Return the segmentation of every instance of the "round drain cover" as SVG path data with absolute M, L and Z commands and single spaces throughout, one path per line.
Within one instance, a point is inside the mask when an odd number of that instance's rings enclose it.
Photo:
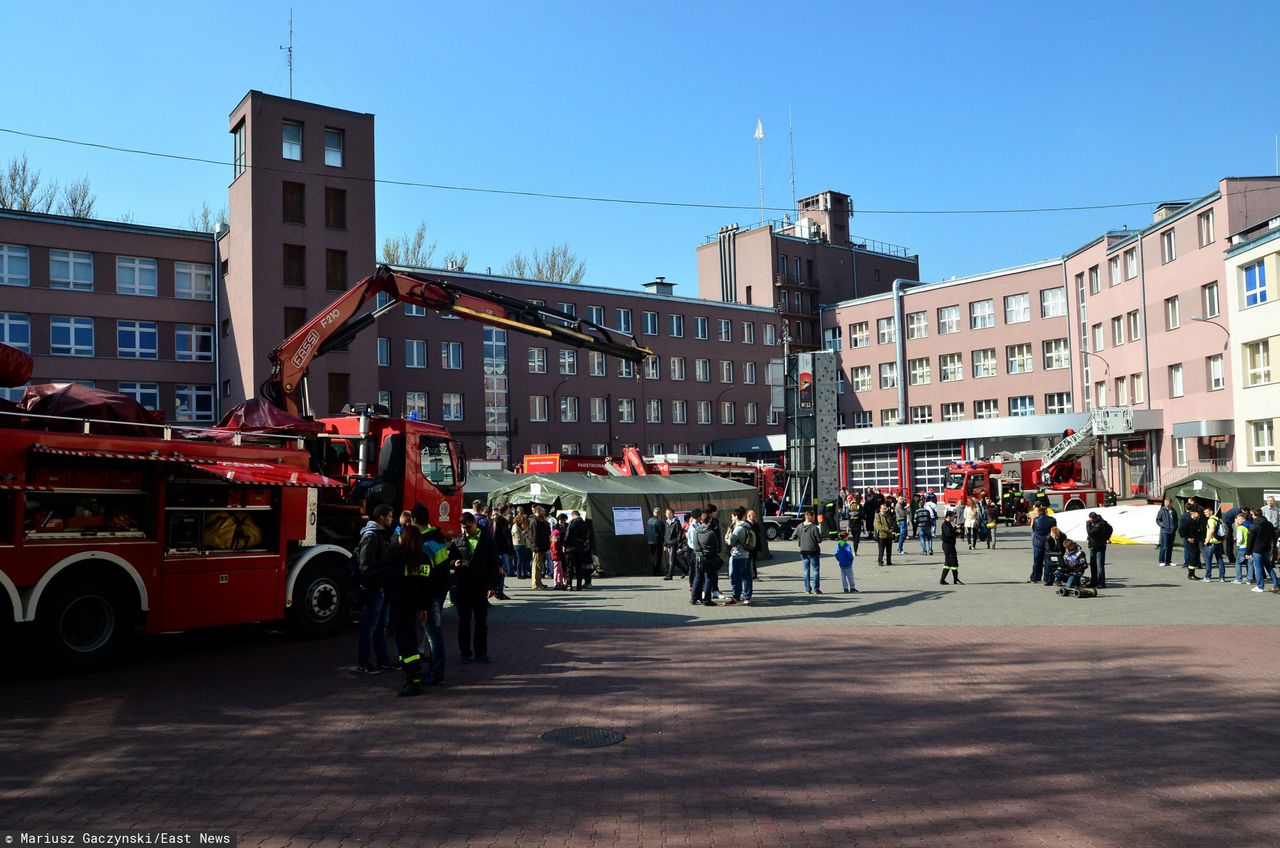
M 625 739 L 625 735 L 618 731 L 600 728 L 584 727 L 570 727 L 548 731 L 539 735 L 539 739 L 552 744 L 570 748 L 594 748 L 610 746 L 619 743 Z

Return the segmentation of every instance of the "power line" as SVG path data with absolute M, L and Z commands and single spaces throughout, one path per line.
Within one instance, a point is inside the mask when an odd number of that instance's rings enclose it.
M 442 184 L 419 181 L 337 175 L 325 172 L 327 177 L 383 185 L 445 191 L 557 200 L 657 207 L 746 211 L 795 212 L 792 207 L 765 207 L 731 204 L 627 198 Z M 1155 206 L 1161 203 L 1188 203 L 1190 199 L 1165 199 L 1160 200 L 1059 206 L 1019 207 L 976 209 L 856 209 L 857 215 L 911 215 L 934 216 L 1034 214 L 1091 211 Z M 232 167 L 232 162 L 190 155 L 140 149 L 0 127 L 0 132 L 22 137 L 133 155 L 227 167 Z M 244 165 L 246 169 L 297 175 L 298 170 L 259 165 Z M 1252 192 L 1277 190 L 1280 186 L 1239 189 L 1227 194 L 1245 194 Z

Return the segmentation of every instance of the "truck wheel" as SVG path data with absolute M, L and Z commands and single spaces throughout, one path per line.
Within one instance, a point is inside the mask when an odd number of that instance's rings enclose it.
M 1079 510 L 1084 508 L 1084 503 L 1078 499 L 1073 499 L 1066 504 L 1065 511 L 1072 511 Z
M 765 526 L 765 536 L 770 541 L 775 541 L 779 538 L 780 534 L 778 525 L 774 523 L 767 523 Z
M 321 558 L 304 566 L 295 582 L 289 617 L 293 629 L 301 635 L 313 637 L 326 636 L 336 632 L 347 620 L 346 610 L 350 602 L 345 569 L 332 558 Z
M 136 599 L 117 582 L 101 577 L 85 577 L 76 579 L 68 575 L 55 581 L 40 601 L 35 620 L 37 635 L 43 658 L 51 671 L 76 673 L 91 671 L 111 665 L 122 657 L 130 639 L 138 608 Z

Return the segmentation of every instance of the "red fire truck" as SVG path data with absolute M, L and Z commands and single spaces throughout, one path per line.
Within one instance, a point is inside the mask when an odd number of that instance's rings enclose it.
M 587 472 L 603 475 L 609 473 L 608 468 L 609 458 L 605 456 L 569 454 L 529 454 L 524 456 L 520 470 L 528 474 L 539 474 L 569 472 Z
M 261 392 L 272 404 L 253 400 L 229 414 L 218 428 L 202 430 L 80 414 L 75 417 L 42 414 L 36 402 L 0 407 L 0 624 L 24 629 L 53 667 L 69 670 L 99 666 L 120 656 L 136 624 L 160 632 L 286 618 L 301 632 L 319 635 L 334 632 L 346 618 L 348 558 L 368 510 L 382 502 L 401 510 L 423 503 L 446 533 L 457 533 L 466 469 L 464 453 L 446 430 L 431 423 L 390 418 L 386 410 L 362 404 L 340 417 L 310 419 L 304 374 L 314 358 L 348 340 L 394 304 L 403 302 L 639 362 L 651 354 L 627 335 L 495 292 L 476 292 L 430 276 L 380 267 L 272 352 L 273 373 Z M 380 292 L 388 294 L 388 305 L 359 314 Z M 118 394 L 111 402 L 132 403 Z

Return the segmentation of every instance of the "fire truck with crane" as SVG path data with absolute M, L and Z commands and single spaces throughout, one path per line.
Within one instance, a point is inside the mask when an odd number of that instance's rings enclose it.
M 378 502 L 404 510 L 423 503 L 446 534 L 458 533 L 466 471 L 465 455 L 446 429 L 427 422 L 391 418 L 387 410 L 362 404 L 337 417 L 314 418 L 307 399 L 306 374 L 311 361 L 373 324 L 379 315 L 399 302 L 637 362 L 652 354 L 629 335 L 500 293 L 476 291 L 421 273 L 380 266 L 271 352 L 272 371 L 260 394 L 228 414 L 216 428 L 203 429 L 159 423 L 129 398 L 75 386 L 30 387 L 18 405 L 0 400 L 0 629 L 23 628 L 47 664 L 57 670 L 93 669 L 119 657 L 138 623 L 151 633 L 283 619 L 304 634 L 325 635 L 341 627 L 349 601 L 348 562 L 364 518 Z M 26 360 L 25 372 L 7 382 L 21 386 L 30 375 L 30 357 L 0 344 L 0 363 Z M 73 397 L 85 402 L 70 416 L 40 399 Z M 364 311 L 381 294 L 388 296 L 386 305 Z

